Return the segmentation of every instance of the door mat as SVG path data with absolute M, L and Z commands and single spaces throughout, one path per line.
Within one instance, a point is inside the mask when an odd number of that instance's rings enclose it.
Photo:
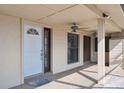
M 35 87 L 36 87 L 46 84 L 50 82 L 48 79 L 39 79 L 41 80 L 36 80 L 28 82 L 28 85 Z

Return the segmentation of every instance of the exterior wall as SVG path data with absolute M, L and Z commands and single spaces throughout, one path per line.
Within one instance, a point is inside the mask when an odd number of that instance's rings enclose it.
M 112 65 L 122 62 L 122 40 L 124 39 L 111 39 L 110 42 L 110 47 L 109 51 L 110 50 L 109 54 L 110 56 L 110 60 L 109 58 L 110 65 Z
M 95 51 L 95 42 L 94 44 L 95 40 L 94 42 L 95 38 L 95 36 L 91 35 L 91 62 L 97 62 L 97 53 Z
M 122 42 L 124 39 L 124 32 L 118 33 L 120 32 L 116 33 L 112 33 L 111 35 L 111 39 L 109 41 L 109 46 L 110 50 L 109 48 L 110 52 L 108 53 L 107 51 L 105 55 L 106 59 L 106 61 L 107 63 L 109 59 L 109 64 L 111 65 L 117 62 L 121 62 L 122 60 L 123 58 L 124 60 L 124 56 L 122 56 L 124 53 L 122 52 L 124 49 L 122 47 Z M 93 62 L 97 62 L 97 52 L 94 51 L 94 46 L 95 46 L 93 42 L 94 42 L 94 36 L 92 36 L 91 44 L 92 42 L 91 47 L 91 51 L 92 49 L 91 54 L 91 61 Z M 115 56 L 119 55 L 120 52 L 120 56 L 117 58 L 115 58 Z M 114 60 L 116 61 L 113 61 Z
M 52 41 L 53 45 L 53 52 L 52 56 L 53 54 L 53 60 L 52 58 L 53 64 L 53 73 L 57 73 L 71 69 L 76 67 L 84 65 L 83 64 L 83 35 L 79 34 L 79 48 L 80 46 L 79 51 L 79 62 L 70 64 L 67 64 L 67 33 L 69 32 L 62 30 L 53 28 L 53 43 Z
M 23 69 L 23 59 L 20 58 L 24 57 L 21 55 L 21 51 L 23 54 L 23 48 L 21 45 L 21 40 L 23 37 L 21 38 L 20 23 L 19 18 L 10 16 L 2 15 L 0 15 L 0 45 L 1 43 L 0 49 L 1 53 L 0 51 L 0 88 L 10 88 L 21 84 L 24 82 Z M 52 38 L 51 40 L 52 46 L 51 48 L 52 52 L 51 56 L 52 68 L 53 73 L 57 73 L 71 69 L 76 67 L 84 65 L 83 64 L 83 35 L 81 34 L 79 34 L 79 55 L 79 62 L 72 64 L 67 64 L 67 33 L 69 32 L 62 30 L 58 30 L 53 28 L 52 34 Z M 44 25 L 43 25 L 28 21 L 23 21 L 25 22 L 34 25 L 43 27 L 47 27 Z
M 123 64 L 121 65 L 124 68 L 124 31 L 121 32 L 114 33 L 110 35 L 113 37 L 111 38 L 112 44 L 113 46 L 111 46 L 111 51 L 112 51 L 111 54 L 112 54 L 113 51 L 114 55 L 111 55 L 111 64 L 114 64 L 115 63 L 114 58 L 117 62 L 121 62 Z M 114 55 L 116 55 L 117 57 L 116 59 Z M 116 50 L 116 51 L 119 51 L 117 52 L 116 53 L 114 52 Z M 118 50 L 117 47 L 119 47 Z M 114 41 L 114 44 L 113 41 Z M 120 46 L 121 45 L 121 46 Z M 112 47 L 113 47 L 113 48 Z M 119 53 L 120 53 L 120 54 Z M 117 55 L 118 55 L 118 56 Z M 120 56 L 119 55 L 120 55 Z
M 22 84 L 24 82 L 23 69 L 23 59 L 20 59 L 24 56 L 21 55 L 21 52 L 23 52 L 23 49 L 20 48 L 22 48 L 21 43 L 21 39 L 22 39 L 21 37 L 22 35 L 20 27 L 20 19 L 17 17 L 8 16 L 4 15 L 0 15 L 0 45 L 1 43 L 0 50 L 0 88 L 9 88 Z M 47 26 L 43 25 L 33 22 L 25 20 L 24 19 L 24 23 L 30 24 L 36 26 L 46 27 Z
M 21 59 L 20 50 L 20 33 L 19 18 L 15 18 L 13 17 L 0 15 L 0 88 L 9 88 L 13 86 L 19 85 L 21 82 L 21 73 L 20 75 L 21 71 L 20 66 L 21 66 L 20 57 Z
M 95 41 L 95 36 L 92 35 L 91 38 L 92 38 L 91 41 L 91 61 L 93 62 L 97 62 L 97 55 L 98 57 L 97 52 L 95 52 L 95 43 L 94 39 Z M 105 52 L 105 61 L 107 67 L 109 64 L 109 52 Z

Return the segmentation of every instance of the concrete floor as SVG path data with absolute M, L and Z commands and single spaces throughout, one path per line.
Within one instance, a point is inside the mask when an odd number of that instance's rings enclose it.
M 90 65 L 91 70 L 88 70 L 89 67 L 85 68 L 76 68 L 74 72 L 74 70 L 62 73 L 65 74 L 63 77 L 59 78 L 54 80 L 48 84 L 44 85 L 40 87 L 37 88 L 40 89 L 69 89 L 82 88 L 80 89 L 84 88 L 88 88 L 92 87 L 95 83 L 96 84 L 97 77 L 96 76 L 97 73 L 96 72 L 92 70 L 93 64 L 92 66 Z
M 106 76 L 106 78 L 110 77 L 109 78 L 104 85 L 104 88 L 123 88 L 124 90 L 124 68 L 123 70 L 120 64 L 118 67 Z
M 39 87 L 36 89 L 78 89 L 93 88 L 124 88 L 124 71 L 120 66 L 119 64 L 115 64 L 109 67 L 106 67 L 106 78 L 105 76 L 106 81 L 104 85 L 101 85 L 97 84 L 97 65 L 95 64 L 89 64 L 91 65 L 87 65 L 79 69 L 79 68 L 76 69 L 78 70 L 65 76 L 61 78 L 56 79 L 49 83 Z M 113 77 L 117 76 L 116 77 L 116 78 Z
M 105 76 L 106 81 L 104 85 L 105 86 L 97 84 L 97 65 L 93 63 L 89 63 L 91 64 L 87 64 L 81 67 L 76 68 L 71 70 L 59 73 L 54 75 L 50 74 L 46 74 L 45 76 L 41 75 L 36 76 L 29 79 L 25 80 L 25 84 L 15 87 L 13 88 L 20 89 L 30 89 L 34 88 L 39 89 L 78 89 L 95 88 L 124 88 L 124 71 L 120 66 L 119 64 L 115 64 L 109 67 L 106 67 L 106 78 Z M 33 87 L 27 84 L 27 82 L 35 79 L 44 79 L 42 78 L 46 78 L 50 80 L 51 82 L 38 87 Z

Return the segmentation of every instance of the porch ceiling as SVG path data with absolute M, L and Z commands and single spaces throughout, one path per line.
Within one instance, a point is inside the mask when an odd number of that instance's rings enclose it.
M 98 5 L 99 4 L 95 5 L 102 11 L 109 14 L 116 23 L 116 24 L 122 28 L 123 30 L 124 28 L 124 24 L 123 26 L 124 22 L 124 13 L 121 7 L 119 6 L 121 5 L 115 4 L 102 4 Z
M 0 5 L 0 12 L 1 14 L 5 14 L 15 16 L 22 17 L 26 19 L 30 19 L 30 20 L 46 24 L 52 26 L 56 27 L 60 27 L 65 28 L 70 26 L 70 23 L 75 22 L 76 22 L 82 27 L 88 27 L 90 31 L 95 30 L 97 30 L 97 18 L 101 17 L 100 16 L 84 5 L 80 5 L 64 4 L 43 4 L 39 4 L 37 5 Z M 95 6 L 101 11 L 107 13 L 111 16 L 113 21 L 119 26 L 123 29 L 124 29 L 123 25 L 124 23 L 124 14 L 120 6 L 121 5 L 103 5 L 100 4 Z M 107 31 L 112 32 L 116 32 L 121 30 L 117 28 L 117 27 L 112 24 L 108 22 L 105 23 L 107 24 L 106 27 Z

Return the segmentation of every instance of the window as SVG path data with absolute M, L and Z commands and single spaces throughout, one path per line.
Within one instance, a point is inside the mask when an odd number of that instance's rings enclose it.
M 78 35 L 76 34 L 68 33 L 68 64 L 73 63 L 79 62 L 78 61 Z
M 105 39 L 105 52 L 109 52 L 109 39 L 111 38 L 106 36 Z M 95 38 L 95 39 L 95 52 L 97 52 L 98 46 L 97 42 L 98 43 L 97 38 Z
M 32 28 L 30 28 L 27 32 L 27 34 L 34 35 L 39 35 L 39 34 L 36 29 Z

